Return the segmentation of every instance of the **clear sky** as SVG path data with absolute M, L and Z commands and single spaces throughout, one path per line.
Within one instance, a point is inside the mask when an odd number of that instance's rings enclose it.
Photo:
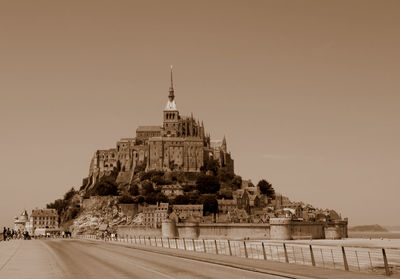
M 169 82 L 169 66 L 173 63 L 176 103 L 182 115 L 192 113 L 203 121 L 212 138 L 217 139 L 226 135 L 237 173 L 256 182 L 261 178 L 269 180 L 277 190 L 293 200 L 306 202 L 318 207 L 335 209 L 350 219 L 350 225 L 379 223 L 385 225 L 399 225 L 400 143 L 400 35 L 400 1 L 186 1 L 87 1 L 0 0 L 0 225 L 12 225 L 13 217 L 26 208 L 41 207 L 61 196 L 72 186 L 79 187 L 83 178 L 88 175 L 90 159 L 97 149 L 112 148 L 120 137 L 134 137 L 137 125 L 156 125 L 162 123 L 162 111 L 167 101 Z

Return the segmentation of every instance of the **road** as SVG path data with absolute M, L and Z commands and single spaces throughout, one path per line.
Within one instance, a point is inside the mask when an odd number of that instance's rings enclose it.
M 19 240 L 0 243 L 0 278 L 14 279 L 37 278 L 44 279 L 49 278 L 53 279 L 58 278 L 144 278 L 159 279 L 198 278 L 204 279 L 211 278 L 228 278 L 232 279 L 247 278 L 264 278 L 277 279 L 282 277 L 244 270 L 222 265 L 214 264 L 146 251 L 96 242 L 89 242 L 77 240 L 61 240 L 35 240 L 27 241 Z

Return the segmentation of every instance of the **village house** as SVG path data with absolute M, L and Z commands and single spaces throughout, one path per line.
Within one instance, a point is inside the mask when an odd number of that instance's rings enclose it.
M 181 195 L 185 194 L 184 193 L 183 187 L 180 185 L 174 184 L 176 185 L 163 185 L 161 191 L 164 195 L 170 198 L 171 197 L 175 197 Z
M 185 220 L 192 216 L 197 219 L 200 219 L 203 215 L 203 205 L 201 204 L 190 204 L 188 205 L 173 205 L 172 208 L 172 212 L 174 212 L 180 220 Z
M 218 199 L 220 200 L 217 200 L 218 204 L 218 210 L 219 214 L 226 214 L 229 212 L 233 212 L 237 207 L 237 200 L 222 199 Z

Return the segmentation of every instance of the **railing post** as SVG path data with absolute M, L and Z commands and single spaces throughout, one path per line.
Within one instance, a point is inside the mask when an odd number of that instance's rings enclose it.
M 185 238 L 183 238 L 184 250 L 187 250 Z
M 192 239 L 193 251 L 196 251 L 196 248 L 194 239 Z
M 229 255 L 232 256 L 232 253 L 230 241 L 228 238 L 227 242 L 228 241 Z
M 168 238 L 168 248 L 171 248 L 170 243 L 170 238 L 168 236 L 167 240 Z
M 342 248 L 342 252 L 343 256 L 344 267 L 346 271 L 349 271 L 349 268 L 346 256 L 345 250 L 343 246 L 340 248 Z
M 297 260 L 296 259 L 294 246 L 292 246 L 292 250 L 295 263 L 297 264 Z
M 264 260 L 268 260 L 267 259 L 264 243 L 262 242 L 261 241 L 262 247 L 263 256 Z
M 203 245 L 204 253 L 206 253 L 207 252 L 206 248 L 205 241 L 203 238 Z
M 285 255 L 285 259 L 286 263 L 289 263 L 289 260 L 287 250 L 286 245 L 287 244 L 283 243 L 284 253 Z
M 390 276 L 391 274 L 390 270 L 389 269 L 387 258 L 386 253 L 384 248 L 382 248 L 383 260 L 384 260 L 385 272 L 386 276 Z
M 247 242 L 243 241 L 244 247 L 245 257 L 248 258 L 248 253 L 246 245 L 246 243 Z
M 178 244 L 178 239 L 176 237 L 175 240 L 176 249 L 179 249 Z
M 357 258 L 358 269 L 360 272 L 360 267 L 359 263 L 358 254 L 356 250 L 355 249 L 356 260 Z
M 218 241 L 214 240 L 216 253 L 218 256 L 218 249 L 217 242 Z

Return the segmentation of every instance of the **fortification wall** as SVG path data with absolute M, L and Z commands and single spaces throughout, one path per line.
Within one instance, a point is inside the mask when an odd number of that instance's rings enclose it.
M 347 225 L 348 225 L 347 221 L 334 221 L 336 222 L 328 223 L 328 224 L 325 229 L 325 238 L 328 239 L 336 239 L 347 238 L 348 236 Z
M 183 238 L 189 238 L 212 239 L 242 239 L 246 238 L 253 239 L 270 239 L 270 231 L 269 224 L 236 224 L 238 223 L 220 224 L 216 223 L 210 224 L 200 224 L 197 226 L 191 223 L 187 224 L 183 223 L 184 224 L 178 224 L 176 225 L 178 232 L 178 237 Z
M 298 221 L 294 221 L 289 218 L 271 218 L 270 223 L 271 227 L 270 234 L 271 239 L 281 240 L 302 239 L 321 239 L 325 238 L 325 229 L 324 231 L 325 223 L 323 222 L 316 222 Z
M 324 239 L 325 237 L 325 232 L 324 228 L 325 224 L 324 222 L 317 222 L 293 221 L 292 225 L 291 226 L 291 233 L 292 239 Z
M 117 234 L 121 236 L 123 235 L 126 236 L 144 236 L 157 237 L 161 237 L 162 233 L 161 229 L 157 228 L 150 228 L 142 226 L 123 225 L 119 225 L 117 229 Z
M 180 223 L 176 224 L 170 220 L 163 222 L 161 229 L 146 228 L 142 226 L 118 226 L 118 232 L 124 235 L 132 235 L 160 236 L 172 238 L 176 237 L 180 238 L 197 239 L 231 239 L 235 240 L 246 239 L 271 239 L 280 240 L 303 239 L 323 239 L 327 237 L 336 239 L 346 237 L 347 229 L 347 223 L 341 222 L 336 222 L 326 230 L 326 222 L 316 222 L 294 221 L 289 218 L 270 218 L 270 224 L 231 223 L 224 224 L 214 223 L 209 224 L 187 223 Z
M 282 240 L 288 240 L 292 239 L 291 224 L 291 219 L 287 218 L 271 218 L 270 221 L 270 237 L 271 239 Z

